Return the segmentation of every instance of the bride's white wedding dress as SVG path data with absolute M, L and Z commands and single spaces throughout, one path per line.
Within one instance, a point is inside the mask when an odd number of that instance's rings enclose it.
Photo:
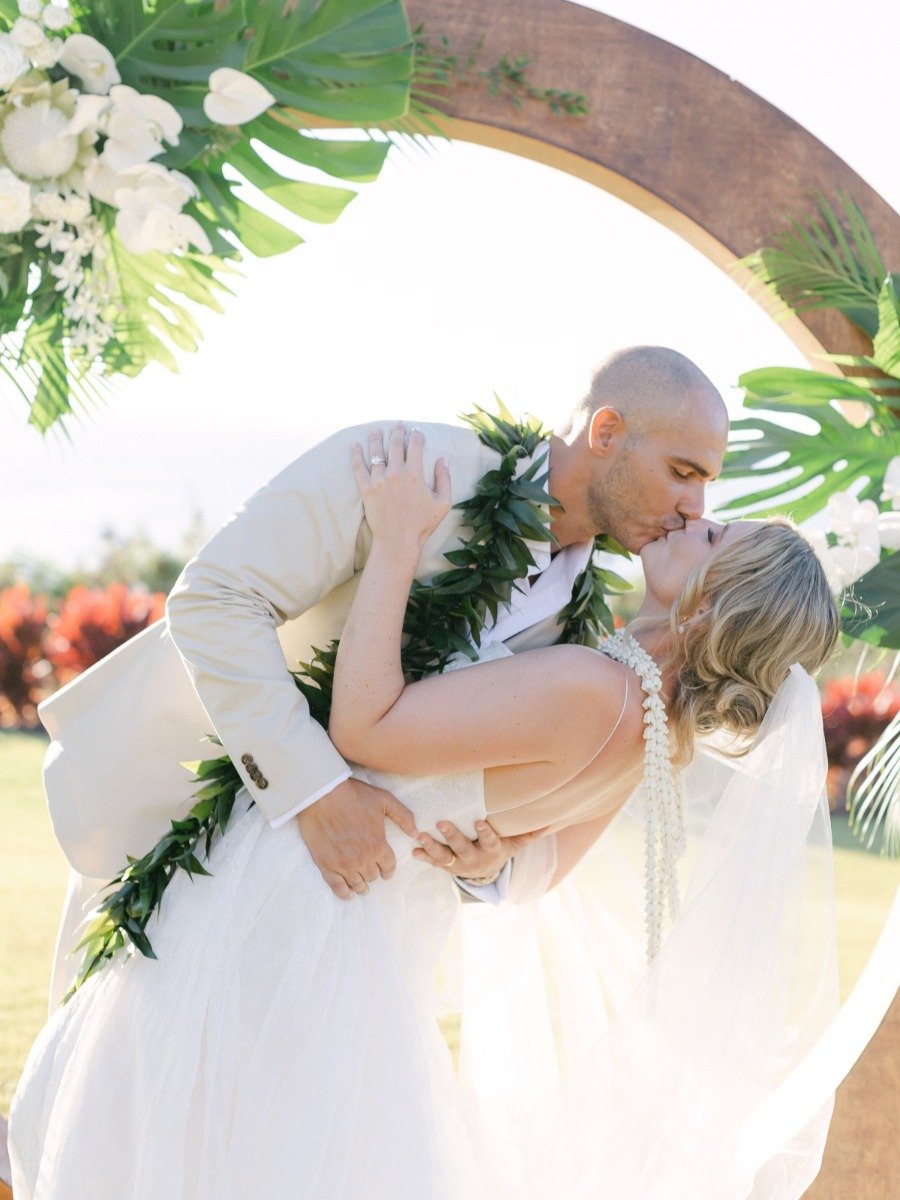
M 388 838 L 398 859 L 395 875 L 349 902 L 338 899 L 323 881 L 293 821 L 274 831 L 242 788 L 225 836 L 213 845 L 208 866 L 213 878 L 175 876 L 148 931 L 158 962 L 131 954 L 104 968 L 50 1018 L 29 1055 L 10 1117 L 16 1200 L 359 1200 L 450 1200 L 481 1196 L 480 1177 L 457 1096 L 452 1061 L 435 1019 L 435 962 L 452 926 L 459 900 L 450 876 L 412 858 L 413 841 L 388 822 Z M 448 818 L 474 838 L 473 821 L 485 816 L 480 774 L 429 779 L 370 774 L 371 781 L 391 790 L 415 812 L 418 826 L 439 837 L 434 822 Z
M 718 763 L 717 803 L 693 813 L 692 870 L 680 916 L 649 972 L 644 963 L 642 813 L 637 793 L 570 877 L 539 900 L 495 906 L 463 904 L 449 875 L 411 857 L 415 843 L 389 822 L 387 835 L 398 859 L 395 875 L 348 902 L 326 887 L 293 821 L 273 831 L 242 789 L 226 833 L 211 848 L 208 877 L 175 876 L 147 930 L 159 961 L 129 953 L 100 971 L 51 1016 L 30 1052 L 9 1116 L 15 1200 L 535 1200 L 796 1200 L 817 1172 L 831 1105 L 775 1140 L 754 1118 L 834 1010 L 830 913 L 810 909 L 810 864 L 830 881 L 821 803 L 796 801 L 797 814 L 764 815 L 765 793 L 752 808 L 731 790 L 736 772 Z M 469 836 L 485 813 L 482 772 L 427 778 L 359 772 L 397 795 L 435 837 L 437 819 L 451 819 Z M 449 994 L 463 1015 L 458 1071 L 436 1023 Z M 546 882 L 547 855 L 537 851 L 529 867 L 523 855 L 518 887 L 531 869 L 538 892 Z M 819 931 L 803 954 L 799 929 Z M 778 859 L 784 844 L 793 845 L 791 861 Z

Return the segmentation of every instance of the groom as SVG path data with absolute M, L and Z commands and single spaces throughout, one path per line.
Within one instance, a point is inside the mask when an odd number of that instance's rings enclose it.
M 390 794 L 354 779 L 286 670 L 340 634 L 371 541 L 348 455 L 352 443 L 366 440 L 368 426 L 341 430 L 293 462 L 249 499 L 186 565 L 167 600 L 166 615 L 42 703 L 38 711 L 52 739 L 43 773 L 54 830 L 73 869 L 59 933 L 50 1008 L 78 969 L 71 937 L 94 892 L 124 865 L 126 853 L 143 854 L 191 806 L 194 787 L 180 762 L 222 752 L 200 738 L 215 731 L 256 804 L 274 828 L 293 820 L 325 880 L 342 898 L 365 892 L 372 881 L 392 875 L 396 861 L 384 835 L 386 816 L 412 834 L 414 816 Z M 503 639 L 513 651 L 552 643 L 559 635 L 558 614 L 569 600 L 573 582 L 589 561 L 593 536 L 606 532 L 632 551 L 703 513 L 705 483 L 720 471 L 727 435 L 727 411 L 713 384 L 691 361 L 671 349 L 644 345 L 616 352 L 598 368 L 587 395 L 535 455 L 549 450 L 549 491 L 563 506 L 550 512 L 559 550 L 551 556 L 544 543 L 531 547 L 541 572 L 527 581 L 482 640 Z M 498 455 L 466 428 L 424 424 L 427 479 L 438 456 L 449 458 L 454 502 L 471 495 L 479 479 L 497 465 Z M 428 579 L 447 566 L 443 556 L 465 533 L 458 511 L 451 511 L 424 546 L 417 578 Z M 499 865 L 495 841 L 466 845 L 459 874 L 488 875 Z

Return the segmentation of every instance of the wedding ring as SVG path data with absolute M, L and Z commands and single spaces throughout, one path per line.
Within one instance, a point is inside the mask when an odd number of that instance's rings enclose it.
M 451 858 L 445 866 L 445 868 L 449 868 L 453 866 L 457 861 L 457 857 L 455 853 L 451 852 Z
M 374 456 L 370 458 L 370 468 L 378 465 L 386 465 L 386 461 L 383 457 L 379 456 Z

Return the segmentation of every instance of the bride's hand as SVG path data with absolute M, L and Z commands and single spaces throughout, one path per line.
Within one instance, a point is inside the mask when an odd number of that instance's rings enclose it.
M 410 430 L 407 443 L 405 427 L 399 422 L 391 432 L 386 452 L 381 429 L 370 431 L 368 462 L 359 443 L 351 449 L 351 462 L 364 505 L 365 515 L 374 539 L 406 546 L 414 542 L 419 548 L 451 508 L 451 489 L 449 468 L 445 459 L 439 459 L 435 465 L 434 490 L 426 484 L 423 471 L 424 435 L 417 429 Z
M 500 837 L 487 821 L 482 820 L 475 823 L 477 838 L 471 841 L 451 822 L 441 821 L 436 824 L 446 842 L 440 842 L 424 832 L 417 835 L 419 846 L 412 851 L 413 856 L 460 878 L 476 880 L 494 875 L 504 867 L 508 859 L 536 838 L 543 836 L 549 831 L 548 826 L 516 836 Z M 449 858 L 448 847 L 454 857 Z

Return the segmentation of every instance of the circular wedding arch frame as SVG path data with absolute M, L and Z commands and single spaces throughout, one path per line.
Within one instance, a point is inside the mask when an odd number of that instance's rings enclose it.
M 559 116 L 538 100 L 525 100 L 520 108 L 480 87 L 454 86 L 441 101 L 440 127 L 447 136 L 516 154 L 579 177 L 630 204 L 672 230 L 743 286 L 751 281 L 738 260 L 771 240 L 788 216 L 807 215 L 818 192 L 832 198 L 847 191 L 862 209 L 887 264 L 900 263 L 900 216 L 835 153 L 777 108 L 701 59 L 634 27 L 566 0 L 407 0 L 411 26 L 423 25 L 425 36 L 445 34 L 453 48 L 468 52 L 482 38 L 484 60 L 528 54 L 535 85 L 585 93 L 590 111 L 584 117 Z M 761 1116 L 762 1127 L 781 1132 L 815 1110 L 822 1096 L 837 1087 L 837 1099 L 822 1170 L 803 1200 L 865 1200 L 886 1195 L 895 1171 L 894 1133 L 883 1087 L 900 1077 L 900 902 L 896 899 L 873 954 L 832 1027 Z M 792 317 L 781 326 L 819 370 L 838 369 L 813 358 L 822 353 L 864 353 L 869 343 L 840 313 L 825 311 Z M 0 1118 L 0 1200 L 11 1200 L 4 1122 Z M 334 124 L 310 117 L 309 127 Z

